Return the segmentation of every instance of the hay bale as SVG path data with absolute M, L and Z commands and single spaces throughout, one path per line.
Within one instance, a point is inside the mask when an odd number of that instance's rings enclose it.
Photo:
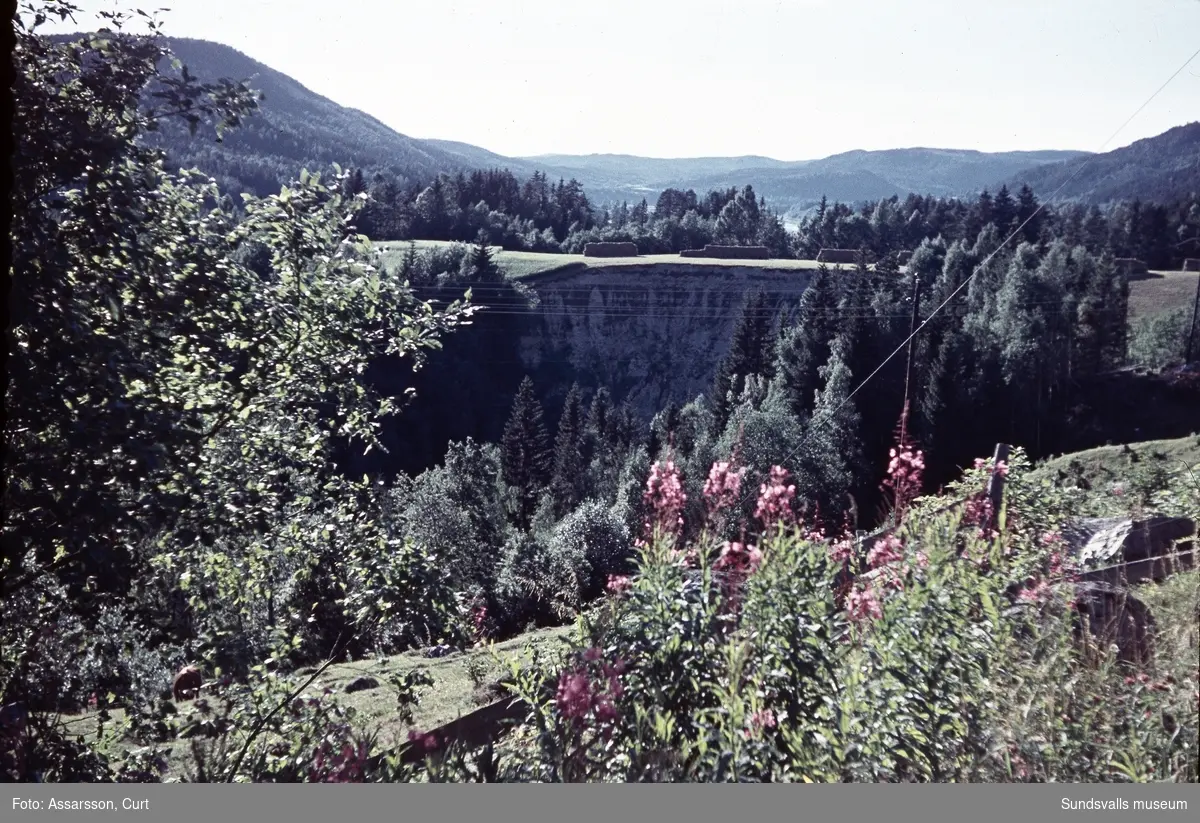
M 706 256 L 704 249 L 687 249 L 680 252 L 680 257 L 689 258 L 701 258 Z
M 817 254 L 816 262 L 842 264 L 857 264 L 859 255 L 858 250 L 846 249 L 834 249 L 824 248 Z M 870 262 L 870 255 L 868 255 L 868 262 Z
M 633 242 L 593 242 L 585 244 L 584 257 L 635 257 L 639 255 L 638 247 Z
M 1128 275 L 1143 275 L 1148 273 L 1148 268 L 1145 262 L 1135 258 L 1115 258 L 1114 263 L 1118 269 Z
M 1182 270 L 1186 272 L 1200 272 L 1200 259 L 1196 258 L 1189 258 L 1184 260 Z

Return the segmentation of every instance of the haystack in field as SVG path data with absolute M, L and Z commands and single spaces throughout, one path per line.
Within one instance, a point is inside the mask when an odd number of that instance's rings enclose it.
M 834 249 L 824 248 L 817 254 L 816 262 L 842 264 L 857 264 L 860 251 L 848 249 Z
M 585 257 L 635 257 L 640 254 L 635 243 L 629 242 L 592 242 L 585 244 L 583 253 Z

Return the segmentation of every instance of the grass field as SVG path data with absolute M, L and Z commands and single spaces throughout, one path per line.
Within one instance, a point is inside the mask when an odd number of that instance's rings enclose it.
M 647 255 L 619 258 L 594 258 L 581 255 L 555 254 L 519 251 L 506 251 L 493 246 L 496 262 L 507 276 L 519 279 L 538 274 L 575 269 L 678 264 L 721 267 L 746 266 L 769 269 L 812 270 L 820 265 L 814 260 L 779 259 L 759 260 L 733 260 L 694 258 L 681 258 L 676 254 Z M 1191 305 L 1200 274 L 1191 272 L 1156 272 L 1130 282 L 1130 320 L 1145 317 Z M 408 241 L 388 241 L 376 244 L 383 252 L 384 264 L 390 269 L 399 264 L 408 246 Z M 415 245 L 421 250 L 454 245 L 451 241 L 418 240 Z
M 1168 440 L 1156 440 L 1124 445 L 1105 446 L 1052 458 L 1038 465 L 1031 475 L 1033 479 L 1054 478 L 1060 471 L 1076 476 L 1080 476 L 1095 484 L 1103 484 L 1128 472 L 1131 451 L 1140 461 L 1161 463 L 1173 470 L 1181 470 L 1186 465 L 1200 476 L 1200 434 L 1187 437 Z
M 390 747 L 406 742 L 409 730 L 427 731 L 464 715 L 497 698 L 487 687 L 509 673 L 509 661 L 527 659 L 530 651 L 549 656 L 562 647 L 574 630 L 574 625 L 529 632 L 489 648 L 479 648 L 441 658 L 428 658 L 416 653 L 332 665 L 306 690 L 306 694 L 318 695 L 326 688 L 330 688 L 341 706 L 355 708 L 357 728 L 378 732 L 380 743 Z M 424 668 L 432 678 L 434 684 L 422 690 L 420 703 L 414 711 L 412 724 L 401 723 L 396 716 L 395 693 L 388 680 L 393 676 Z M 72 732 L 92 741 L 96 739 L 96 711 L 64 719 Z M 183 762 L 182 756 L 188 741 L 171 743 L 170 775 L 178 776 Z M 346 694 L 345 686 L 362 675 L 379 681 L 379 687 Z M 116 709 L 109 712 L 112 718 L 109 728 L 124 721 L 124 711 Z M 190 700 L 179 703 L 180 714 L 188 713 Z M 298 686 L 306 677 L 304 669 L 296 674 Z M 133 743 L 116 743 L 119 748 L 133 748 Z
M 677 254 L 642 255 L 637 257 L 595 258 L 572 254 L 557 254 L 503 250 L 498 247 L 493 247 L 496 262 L 506 275 L 518 279 L 537 274 L 575 269 L 657 265 L 665 264 L 727 267 L 731 266 L 794 270 L 814 270 L 820 265 L 815 261 L 789 259 L 739 260 L 696 258 L 682 258 Z M 399 264 L 408 246 L 408 241 L 389 241 L 376 244 L 383 252 L 384 265 L 390 268 Z M 454 245 L 447 241 L 416 241 L 418 250 Z
M 1130 281 L 1129 311 L 1130 319 L 1136 319 L 1191 306 L 1194 299 L 1200 273 L 1190 272 L 1161 272 L 1150 272 L 1148 276 Z

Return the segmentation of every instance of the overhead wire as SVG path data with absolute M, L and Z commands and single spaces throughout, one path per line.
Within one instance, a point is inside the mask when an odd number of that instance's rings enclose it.
M 786 463 L 794 459 L 816 430 L 818 422 L 826 422 L 833 419 L 892 359 L 907 347 L 909 341 L 921 333 L 930 321 L 946 306 L 985 268 L 995 255 L 1023 231 L 1026 225 L 1031 221 L 1060 193 L 1069 185 L 1090 162 L 1103 153 L 1111 142 L 1200 54 L 1199 48 L 1189 58 L 1130 115 L 1102 145 L 1095 154 L 1088 155 L 1081 159 L 1067 179 L 994 249 L 951 294 L 928 315 L 915 330 L 839 403 L 821 421 L 814 415 L 800 441 L 782 462 Z M 741 501 L 742 506 L 750 497 L 746 494 Z

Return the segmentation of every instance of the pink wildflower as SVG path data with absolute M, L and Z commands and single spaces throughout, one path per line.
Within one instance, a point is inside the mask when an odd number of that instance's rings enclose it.
M 714 463 L 704 487 L 703 493 L 707 503 L 710 516 L 715 515 L 727 508 L 736 505 L 745 468 L 733 469 L 731 462 L 718 461 Z
M 779 466 L 772 466 L 768 482 L 761 485 L 755 516 L 767 530 L 778 523 L 789 524 L 795 520 L 791 506 L 796 490 L 795 485 L 786 483 L 789 476 L 787 470 Z
M 682 514 L 686 500 L 679 471 L 672 460 L 668 459 L 663 463 L 656 463 L 652 466 L 643 499 L 651 508 L 654 514 L 653 522 L 647 523 L 648 531 L 653 532 L 655 526 L 668 535 L 678 535 L 683 525 Z
M 999 461 L 995 464 L 994 473 L 1002 477 L 1008 477 L 1009 469 L 1007 462 L 1003 461 Z
M 600 678 L 594 679 L 586 668 L 587 664 L 594 664 L 602 660 L 602 651 L 592 647 L 583 654 L 584 668 L 565 671 L 560 676 L 556 697 L 556 705 L 563 716 L 579 723 L 591 713 L 598 722 L 610 723 L 619 716 L 614 701 L 622 696 L 623 689 L 619 679 L 625 668 L 623 660 L 611 665 L 600 663 Z
M 626 575 L 610 575 L 607 584 L 606 588 L 609 593 L 615 596 L 619 596 L 630 590 L 633 584 L 631 578 Z
M 752 573 L 761 565 L 762 556 L 761 552 L 755 545 L 747 545 L 736 542 L 728 542 L 722 549 L 721 553 L 715 564 L 715 568 L 746 574 Z
M 755 734 L 767 729 L 775 728 L 777 724 L 777 720 L 773 711 L 769 709 L 762 709 L 752 714 L 749 719 L 749 728 L 744 731 L 744 736 L 748 738 Z
M 830 556 L 833 561 L 837 563 L 848 563 L 853 557 L 853 542 L 847 538 L 833 543 L 830 548 Z
M 1040 602 L 1044 600 L 1048 597 L 1050 590 L 1049 584 L 1043 579 L 1038 578 L 1034 581 L 1032 586 L 1024 587 L 1018 594 L 1018 598 L 1027 602 Z
M 851 619 L 857 621 L 864 619 L 878 619 L 882 617 L 882 610 L 873 590 L 868 586 L 857 586 L 849 592 L 847 599 L 847 607 Z
M 556 696 L 556 703 L 563 716 L 574 719 L 581 719 L 590 711 L 592 703 L 591 685 L 587 674 L 582 672 L 563 672 L 560 678 Z
M 902 445 L 900 449 L 892 448 L 889 453 L 890 459 L 884 486 L 892 490 L 894 497 L 894 509 L 898 520 L 902 519 L 904 512 L 912 501 L 918 496 L 921 488 L 921 478 L 925 467 L 923 453 L 907 445 Z
M 871 569 L 885 566 L 903 559 L 903 543 L 896 535 L 889 534 L 876 542 L 868 554 L 867 561 Z

